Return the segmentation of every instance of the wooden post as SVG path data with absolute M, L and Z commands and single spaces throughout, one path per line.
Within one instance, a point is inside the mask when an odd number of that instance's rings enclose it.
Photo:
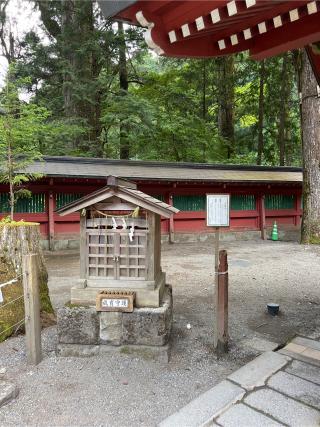
M 54 200 L 53 193 L 51 192 L 49 192 L 48 199 L 48 215 L 49 235 L 49 250 L 52 251 L 54 250 Z
M 39 272 L 38 268 L 39 259 L 37 254 L 29 254 L 23 256 L 22 265 L 24 294 L 25 314 L 26 344 L 27 359 L 29 364 L 37 365 L 42 360 L 41 343 L 41 332 L 40 309 L 39 282 Z
M 172 214 L 169 219 L 169 243 L 174 243 L 174 218 Z M 169 203 L 167 203 L 171 206 L 173 206 L 173 196 L 171 192 L 169 195 Z
M 222 249 L 219 253 L 219 267 L 217 276 L 218 278 L 218 286 L 216 292 L 217 297 L 216 314 L 216 329 L 214 346 L 217 353 L 219 355 L 228 351 L 228 341 L 229 337 L 228 332 L 228 272 L 227 251 Z
M 217 318 L 218 308 L 218 280 L 219 258 L 219 227 L 216 227 L 215 230 L 215 250 L 214 248 L 215 254 L 215 277 L 214 284 L 215 282 L 214 293 L 214 302 L 215 312 L 214 335 L 214 347 L 216 348 L 217 343 L 218 339 L 218 332 L 217 328 L 218 322 Z
M 259 205 L 260 223 L 261 239 L 264 240 L 266 239 L 266 225 L 265 206 L 265 197 L 266 196 L 262 195 L 260 196 L 259 197 Z
M 87 264 L 88 256 L 87 252 L 86 235 L 86 214 L 83 215 L 81 211 L 80 214 L 80 280 L 84 288 L 87 275 Z

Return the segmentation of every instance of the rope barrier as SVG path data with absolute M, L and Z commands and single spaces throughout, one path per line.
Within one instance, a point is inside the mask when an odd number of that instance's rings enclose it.
M 3 305 L 0 305 L 0 310 L 7 306 L 8 305 L 9 305 L 20 299 L 24 298 L 24 295 L 22 295 L 10 301 Z
M 9 327 L 0 333 L 0 336 L 4 334 L 6 332 L 17 326 L 22 326 L 20 325 L 24 324 L 25 320 L 24 319 L 20 321 Z
M 7 285 L 12 284 L 17 282 L 19 278 L 23 276 L 23 274 L 18 275 L 16 278 L 10 280 L 10 281 L 0 284 L 0 288 Z
M 95 208 L 94 207 L 95 212 L 96 212 L 101 215 L 107 218 L 130 218 L 130 217 L 134 218 L 138 217 L 139 213 L 139 207 L 136 207 L 130 214 L 124 215 L 113 215 L 107 214 Z

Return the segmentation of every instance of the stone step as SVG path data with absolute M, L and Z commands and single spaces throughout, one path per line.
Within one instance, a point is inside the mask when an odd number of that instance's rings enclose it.
M 299 377 L 313 382 L 320 385 L 320 372 L 319 368 L 313 365 L 308 364 L 297 360 L 293 360 L 291 364 L 284 370 L 289 373 Z
M 284 349 L 279 350 L 279 353 L 304 362 L 312 364 L 316 366 L 320 366 L 320 351 L 317 350 L 309 347 L 292 342 L 291 342 L 283 348 Z

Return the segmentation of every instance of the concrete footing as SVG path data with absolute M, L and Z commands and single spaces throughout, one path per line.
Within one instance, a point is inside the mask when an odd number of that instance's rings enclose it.
M 61 344 L 59 343 L 57 347 L 57 355 L 64 357 L 89 357 L 101 354 L 110 354 L 127 355 L 140 358 L 146 360 L 154 361 L 162 363 L 169 363 L 171 347 L 169 343 L 163 346 L 130 345 L 122 345 L 117 347 L 109 345 L 93 345 L 71 344 Z

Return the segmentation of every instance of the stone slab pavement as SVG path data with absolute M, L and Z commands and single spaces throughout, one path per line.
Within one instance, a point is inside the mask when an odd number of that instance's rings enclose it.
M 305 337 L 296 337 L 291 342 L 278 352 L 268 351 L 258 357 L 230 375 L 222 382 L 196 398 L 187 405 L 160 423 L 159 427 L 196 427 L 219 426 L 228 427 L 275 426 L 320 427 L 320 342 Z

